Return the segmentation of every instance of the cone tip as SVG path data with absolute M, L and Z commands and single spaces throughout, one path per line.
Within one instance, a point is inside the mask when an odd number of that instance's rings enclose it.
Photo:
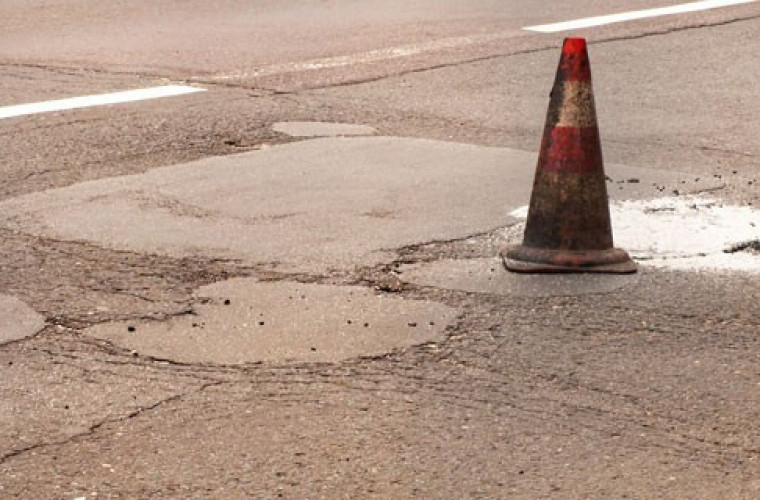
M 586 39 L 578 37 L 569 37 L 564 40 L 562 52 L 566 54 L 577 54 L 582 53 L 586 51 Z
M 586 38 L 575 38 L 571 37 L 564 40 L 560 61 L 558 75 L 564 81 L 582 81 L 591 82 L 590 66 L 587 50 Z

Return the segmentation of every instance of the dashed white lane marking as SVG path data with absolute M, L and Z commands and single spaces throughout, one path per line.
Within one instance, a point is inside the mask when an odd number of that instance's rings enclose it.
M 694 12 L 754 2 L 757 0 L 706 0 L 658 8 L 647 9 L 579 19 L 557 23 L 524 27 L 524 30 L 546 33 L 551 33 L 598 26 L 603 25 L 628 21 L 669 15 Z
M 156 87 L 79 97 L 0 107 L 0 119 L 43 113 L 76 109 L 81 108 L 123 103 L 182 95 L 205 91 L 205 89 L 196 87 L 177 85 L 167 85 Z

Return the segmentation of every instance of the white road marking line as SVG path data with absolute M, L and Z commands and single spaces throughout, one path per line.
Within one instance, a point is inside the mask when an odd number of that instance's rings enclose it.
M 551 24 L 523 27 L 524 30 L 546 33 L 551 33 L 591 27 L 627 21 L 684 13 L 693 12 L 755 2 L 757 0 L 706 0 L 676 5 L 666 7 L 626 12 L 615 14 L 585 18 Z
M 206 90 L 202 88 L 178 85 L 168 85 L 156 87 L 71 98 L 0 107 L 0 119 L 43 113 L 76 109 L 80 108 L 130 102 L 202 92 Z
M 233 74 L 222 74 L 211 76 L 211 80 L 222 81 L 240 79 L 252 77 L 261 77 L 315 70 L 331 69 L 360 64 L 365 64 L 407 57 L 441 50 L 456 49 L 480 43 L 487 43 L 505 40 L 515 35 L 513 31 L 482 34 L 458 37 L 451 37 L 408 45 L 380 49 L 359 53 L 301 61 L 272 64 Z M 209 79 L 209 77 L 198 76 L 193 79 L 201 81 Z

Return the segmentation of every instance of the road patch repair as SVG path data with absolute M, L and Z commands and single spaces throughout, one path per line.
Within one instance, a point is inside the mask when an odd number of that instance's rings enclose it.
M 0 294 L 0 345 L 10 342 L 27 338 L 37 333 L 43 329 L 45 325 L 45 321 L 43 317 L 17 298 L 8 295 Z
M 320 273 L 378 264 L 393 258 L 393 249 L 424 242 L 456 239 L 491 231 L 515 220 L 507 215 L 509 210 L 527 202 L 535 155 L 521 151 L 416 139 L 385 137 L 350 137 L 306 140 L 236 155 L 206 159 L 186 164 L 155 169 L 143 174 L 98 180 L 6 200 L 0 203 L 0 223 L 25 232 L 67 240 L 79 240 L 114 249 L 181 257 L 197 255 L 275 264 L 279 271 Z
M 231 156 L 212 158 L 153 170 L 142 174 L 97 180 L 0 201 L 0 225 L 17 231 L 69 241 L 81 241 L 107 248 L 176 257 L 199 255 L 263 265 L 282 273 L 348 273 L 362 267 L 393 263 L 400 248 L 432 242 L 448 242 L 507 232 L 521 223 L 517 210 L 527 204 L 536 163 L 536 154 L 516 150 L 416 139 L 374 136 L 311 139 Z M 94 326 L 86 334 L 114 342 L 122 347 L 159 358 L 214 363 L 242 363 L 258 360 L 334 360 L 379 353 L 441 338 L 457 312 L 443 306 L 397 296 L 387 297 L 353 287 L 246 281 L 219 283 L 198 291 L 193 314 L 162 321 L 119 322 Z M 694 193 L 721 187 L 714 179 L 695 180 L 691 175 L 612 164 L 606 167 L 611 199 L 654 203 L 664 188 Z M 538 295 L 564 289 L 568 294 L 603 293 L 634 282 L 635 276 L 602 277 L 574 276 L 560 282 L 547 275 L 541 282 L 529 276 L 509 277 L 501 265 L 493 274 L 499 279 L 522 280 L 511 292 Z M 441 276 L 464 276 L 481 262 L 441 261 L 425 267 L 446 288 Z M 286 302 L 297 287 L 304 291 L 304 302 Z M 662 217 L 662 213 L 644 213 L 651 218 Z M 485 294 L 495 288 L 486 280 Z M 282 304 L 271 303 L 272 297 L 280 297 Z M 686 249 L 692 244 L 686 238 L 681 242 Z
M 469 292 L 508 296 L 543 297 L 572 296 L 607 293 L 635 284 L 638 280 L 638 275 L 606 275 L 560 274 L 556 275 L 530 274 L 515 274 L 505 272 L 501 257 L 492 258 L 462 259 L 444 259 L 430 263 L 402 265 L 399 271 L 400 280 L 417 285 Z
M 444 340 L 445 327 L 455 319 L 457 310 L 438 303 L 422 300 L 406 300 L 397 296 L 379 295 L 367 288 L 286 282 L 259 282 L 254 279 L 234 279 L 203 287 L 196 292 L 199 301 L 194 307 L 193 314 L 178 316 L 165 322 L 129 321 L 97 325 L 86 330 L 84 334 L 110 341 L 144 355 L 188 363 L 240 364 L 267 361 L 333 362 L 355 357 L 381 355 L 398 348 Z
M 107 248 L 177 257 L 202 256 L 269 264 L 281 271 L 316 273 L 375 265 L 393 259 L 397 248 L 434 241 L 449 241 L 492 232 L 521 220 L 510 213 L 528 202 L 537 155 L 525 151 L 428 140 L 377 136 L 307 140 L 244 153 L 155 169 L 142 174 L 102 179 L 0 201 L 0 225 L 16 231 L 70 241 L 83 241 Z M 721 184 L 709 179 L 696 181 L 690 175 L 612 164 L 607 167 L 611 198 L 621 200 L 656 199 L 660 186 L 677 186 L 684 194 L 714 188 Z

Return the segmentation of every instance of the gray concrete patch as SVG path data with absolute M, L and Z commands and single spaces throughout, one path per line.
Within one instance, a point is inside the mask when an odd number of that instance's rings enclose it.
M 597 275 L 586 274 L 542 275 L 518 274 L 507 272 L 499 258 L 483 259 L 443 260 L 430 263 L 401 266 L 400 277 L 402 281 L 419 285 L 478 293 L 535 297 L 560 296 L 570 296 L 610 292 L 637 283 L 639 275 Z
M 419 243 L 457 239 L 489 231 L 520 220 L 507 214 L 529 200 L 536 158 L 534 154 L 517 150 L 415 139 L 384 137 L 315 139 L 232 156 L 211 158 L 191 163 L 156 169 L 144 174 L 105 179 L 23 196 L 0 203 L 0 224 L 15 230 L 66 240 L 85 240 L 108 248 L 181 257 L 201 255 L 280 264 L 280 269 L 314 272 L 375 264 L 389 260 L 388 250 Z M 683 191 L 704 189 L 711 183 L 679 184 L 682 174 L 612 165 L 608 167 L 612 199 L 654 198 L 660 195 L 658 185 L 678 184 Z
M 321 122 L 279 122 L 272 125 L 272 130 L 294 137 L 329 137 L 342 136 L 373 135 L 376 131 L 372 126 L 352 124 Z
M 13 341 L 29 337 L 37 333 L 44 328 L 45 322 L 44 318 L 21 301 L 14 297 L 0 294 L 0 345 Z
M 252 279 L 235 279 L 203 287 L 198 292 L 199 303 L 194 308 L 194 314 L 176 317 L 166 322 L 117 322 L 97 325 L 86 330 L 84 334 L 110 341 L 141 354 L 188 363 L 236 364 L 263 361 L 294 361 L 331 362 L 355 357 L 384 354 L 394 349 L 430 342 L 443 340 L 445 327 L 456 317 L 456 310 L 435 302 L 408 300 L 393 296 L 377 295 L 365 288 L 279 282 L 258 282 Z

